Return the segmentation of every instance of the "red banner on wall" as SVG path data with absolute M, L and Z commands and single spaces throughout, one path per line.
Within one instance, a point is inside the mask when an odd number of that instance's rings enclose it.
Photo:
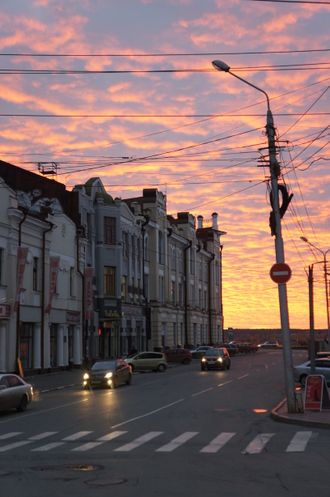
M 93 286 L 94 268 L 90 267 L 86 267 L 84 272 L 84 276 L 85 286 L 84 291 L 85 303 L 84 301 L 85 309 L 85 319 L 87 320 L 91 320 L 93 311 Z
M 28 252 L 28 248 L 24 247 L 18 246 L 17 251 L 17 265 L 16 288 L 15 309 L 16 311 L 19 303 L 21 291 L 23 287 L 23 281 L 26 262 L 26 260 Z
M 49 313 L 51 309 L 52 305 L 53 296 L 54 296 L 56 292 L 57 282 L 57 276 L 59 268 L 60 261 L 60 257 L 50 257 L 49 265 L 50 269 L 49 278 L 49 295 L 48 304 L 45 310 L 46 313 Z

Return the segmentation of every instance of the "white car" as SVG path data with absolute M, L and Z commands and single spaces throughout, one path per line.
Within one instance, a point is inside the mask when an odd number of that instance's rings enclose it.
M 311 361 L 307 361 L 301 364 L 294 367 L 294 378 L 296 382 L 304 386 L 306 381 L 306 377 L 311 374 L 316 374 L 324 376 L 328 385 L 330 385 L 330 358 L 315 358 L 315 372 L 311 373 Z
M 15 374 L 9 373 L 0 373 L 0 410 L 5 410 L 16 409 L 19 411 L 24 411 L 32 400 L 33 396 L 33 389 L 32 385 L 26 382 L 19 376 Z

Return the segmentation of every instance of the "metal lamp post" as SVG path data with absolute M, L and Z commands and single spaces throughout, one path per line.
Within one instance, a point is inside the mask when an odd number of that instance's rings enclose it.
M 327 254 L 330 250 L 330 249 L 324 251 L 319 248 L 309 241 L 306 237 L 302 236 L 301 235 L 301 240 L 305 242 L 316 250 L 322 254 L 323 258 L 324 275 L 325 287 L 326 305 L 327 327 L 327 333 L 328 345 L 330 348 L 330 326 L 329 305 L 329 287 L 328 283 L 327 266 Z
M 227 72 L 244 83 L 263 93 L 266 99 L 267 105 L 267 111 L 266 132 L 268 140 L 269 159 L 269 163 L 271 178 L 272 200 L 273 215 L 275 220 L 275 241 L 276 263 L 285 263 L 283 240 L 281 228 L 281 215 L 279 203 L 279 195 L 278 178 L 280 174 L 280 166 L 277 159 L 275 140 L 275 128 L 268 95 L 264 90 L 260 88 L 230 71 L 230 67 L 224 62 L 216 59 L 212 64 L 216 70 Z M 289 329 L 289 319 L 286 283 L 279 283 L 278 287 L 283 349 L 284 370 L 288 412 L 296 412 L 298 408 L 296 401 L 293 374 L 293 367 L 292 354 Z

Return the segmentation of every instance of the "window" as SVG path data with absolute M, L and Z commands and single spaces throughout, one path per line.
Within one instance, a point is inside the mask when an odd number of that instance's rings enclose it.
M 115 292 L 116 287 L 115 284 L 116 268 L 111 266 L 105 266 L 104 269 L 104 295 L 115 297 L 116 293 Z
M 122 300 L 126 302 L 128 298 L 128 280 L 127 276 L 122 276 L 121 293 Z
M 174 306 L 176 303 L 176 285 L 175 281 L 171 281 L 171 301 Z
M 160 230 L 158 233 L 158 260 L 159 264 L 164 264 L 164 237 L 162 232 Z
M 128 259 L 129 251 L 128 234 L 127 232 L 123 232 L 122 235 L 122 243 L 123 249 L 122 254 L 123 252 L 123 258 Z
M 159 301 L 160 303 L 164 303 L 164 278 L 163 276 L 159 276 Z
M 33 273 L 32 277 L 33 291 L 38 291 L 38 287 L 39 271 L 39 261 L 38 257 L 33 257 L 33 265 L 32 269 Z
M 114 217 L 109 217 L 105 216 L 104 219 L 104 243 L 110 245 L 112 245 L 116 243 L 116 218 Z
M 75 295 L 74 286 L 74 267 L 70 267 L 70 272 L 69 279 L 70 277 L 69 284 L 69 293 L 70 297 L 73 297 Z
M 144 242 L 143 240 L 144 246 L 144 259 L 145 261 L 149 261 L 149 239 L 148 235 L 145 235 L 144 238 Z

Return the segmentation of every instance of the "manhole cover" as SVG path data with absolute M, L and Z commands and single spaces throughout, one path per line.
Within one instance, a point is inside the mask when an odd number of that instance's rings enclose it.
M 127 482 L 128 481 L 124 478 L 116 478 L 112 479 L 96 479 L 85 481 L 86 484 L 90 486 L 114 486 L 123 484 Z
M 36 471 L 61 471 L 66 470 L 77 471 L 88 472 L 95 471 L 103 469 L 103 465 L 87 464 L 68 464 L 64 465 L 47 465 L 32 467 L 31 469 L 35 470 Z

